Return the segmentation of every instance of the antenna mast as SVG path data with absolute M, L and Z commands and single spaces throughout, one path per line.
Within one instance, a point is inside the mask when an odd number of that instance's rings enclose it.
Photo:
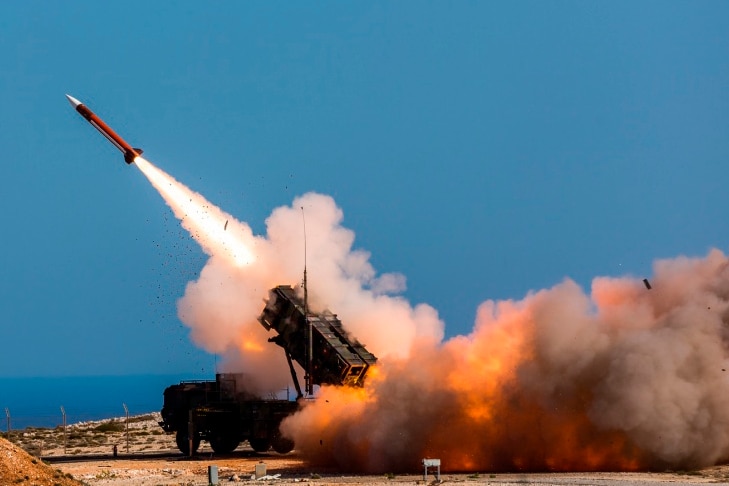
M 312 373 L 313 369 L 313 334 L 311 322 L 309 321 L 308 304 L 307 266 L 307 250 L 306 233 L 305 214 L 303 206 L 301 207 L 304 233 L 304 271 L 303 278 L 304 300 L 304 310 L 308 336 L 307 355 L 307 367 L 305 379 L 305 384 L 306 392 L 309 396 L 313 396 L 313 377 Z

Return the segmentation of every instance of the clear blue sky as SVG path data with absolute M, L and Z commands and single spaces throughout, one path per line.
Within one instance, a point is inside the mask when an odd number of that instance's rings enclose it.
M 214 358 L 194 348 L 176 314 L 175 302 L 206 260 L 144 177 L 73 111 L 63 95 L 67 92 L 85 102 L 154 163 L 260 232 L 271 210 L 310 190 L 332 195 L 345 213 L 345 225 L 356 232 L 356 247 L 368 250 L 378 271 L 403 273 L 408 279 L 407 299 L 434 305 L 446 322 L 447 336 L 470 332 L 478 303 L 490 298 L 518 298 L 569 277 L 588 288 L 593 275 L 649 275 L 654 258 L 704 254 L 711 247 L 726 249 L 729 242 L 729 2 L 425 2 L 3 2 L 0 6 L 0 163 L 2 235 L 0 242 L 0 376 L 213 372 Z

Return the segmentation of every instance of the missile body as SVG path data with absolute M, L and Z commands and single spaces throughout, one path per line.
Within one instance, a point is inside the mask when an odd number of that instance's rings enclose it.
M 134 148 L 123 139 L 92 111 L 78 100 L 67 94 L 66 97 L 74 108 L 83 117 L 124 154 L 124 160 L 129 164 L 133 163 L 135 158 L 143 153 L 142 149 Z

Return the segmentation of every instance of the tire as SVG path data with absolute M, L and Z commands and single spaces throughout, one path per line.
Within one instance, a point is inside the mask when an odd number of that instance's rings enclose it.
M 252 449 L 258 453 L 262 453 L 266 452 L 270 449 L 271 445 L 270 439 L 266 438 L 249 438 L 249 443 Z
M 224 433 L 216 434 L 210 437 L 209 442 L 211 447 L 215 453 L 220 454 L 226 454 L 230 453 L 236 449 L 240 443 L 239 440 L 232 436 Z
M 176 444 L 179 450 L 185 455 L 190 455 L 189 444 L 189 439 L 188 434 L 186 430 L 178 430 L 176 434 Z M 193 439 L 193 447 L 192 454 L 196 453 L 199 447 L 200 443 L 200 439 L 198 434 L 194 434 Z
M 272 447 L 274 451 L 280 454 L 285 454 L 291 452 L 294 448 L 294 441 L 290 439 L 284 437 L 278 434 L 272 441 Z

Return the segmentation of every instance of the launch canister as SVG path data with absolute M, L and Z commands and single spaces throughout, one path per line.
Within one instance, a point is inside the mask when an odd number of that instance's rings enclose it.
M 67 94 L 67 98 L 76 111 L 109 140 L 115 146 L 124 154 L 124 160 L 129 164 L 133 163 L 135 159 L 143 153 L 142 149 L 134 148 L 123 139 L 102 120 L 86 106 L 78 100 Z

